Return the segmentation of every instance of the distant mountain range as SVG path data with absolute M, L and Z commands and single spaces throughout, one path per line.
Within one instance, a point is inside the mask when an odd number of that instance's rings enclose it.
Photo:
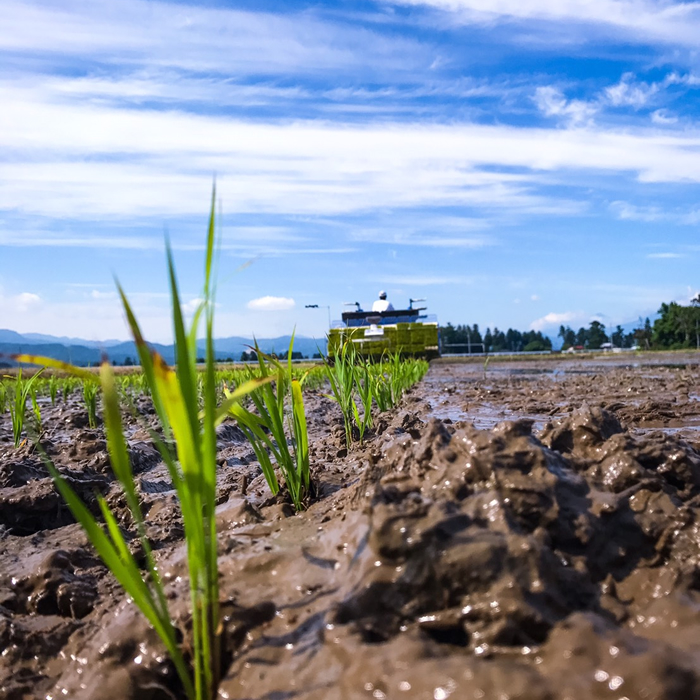
M 138 355 L 134 342 L 113 340 L 93 341 L 78 338 L 58 337 L 35 333 L 21 334 L 11 330 L 0 329 L 0 366 L 13 364 L 6 356 L 18 353 L 39 354 L 81 366 L 98 364 L 105 353 L 111 362 L 122 365 L 129 359 L 135 361 Z M 240 359 L 242 353 L 249 350 L 254 341 L 248 338 L 234 336 L 215 340 L 216 358 L 221 361 Z M 326 352 L 326 340 L 295 336 L 294 350 L 309 358 L 319 351 Z M 288 349 L 291 336 L 283 336 L 278 338 L 264 339 L 257 339 L 258 346 L 266 353 L 276 352 L 281 353 Z M 154 344 L 150 345 L 161 354 L 168 363 L 174 362 L 174 345 Z M 204 356 L 204 340 L 197 344 L 200 351 Z

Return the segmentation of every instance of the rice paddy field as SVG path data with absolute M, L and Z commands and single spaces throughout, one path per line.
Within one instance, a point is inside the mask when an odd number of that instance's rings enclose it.
M 700 396 L 697 353 L 495 362 L 428 362 L 389 354 L 369 363 L 348 343 L 317 365 L 302 367 L 257 352 L 257 363 L 235 369 L 216 366 L 213 335 L 214 205 L 208 232 L 203 298 L 188 329 L 183 316 L 172 258 L 168 251 L 176 366 L 170 368 L 147 343 L 123 291 L 119 290 L 140 361 L 140 372 L 117 375 L 107 360 L 97 371 L 74 367 L 44 357 L 13 356 L 24 368 L 0 379 L 0 699 L 5 700 L 214 700 L 317 700 L 491 698 L 499 700 L 577 700 L 581 698 L 677 700 L 700 697 Z M 197 338 L 204 326 L 206 362 L 197 365 Z
M 543 699 L 700 697 L 700 423 L 697 354 L 492 363 L 433 363 L 425 377 L 380 411 L 374 398 L 361 440 L 363 370 L 357 368 L 352 401 L 358 412 L 344 417 L 339 364 L 299 370 L 308 444 L 309 486 L 297 508 L 270 445 L 250 441 L 255 424 L 229 412 L 216 427 L 214 510 L 218 609 L 212 690 L 202 681 L 201 696 L 244 699 L 476 698 Z M 150 586 L 146 552 L 108 443 L 104 398 L 98 393 L 94 418 L 84 381 L 41 374 L 27 390 L 25 425 L 16 446 L 12 415 L 17 378 L 3 378 L 4 405 L 0 420 L 0 696 L 4 698 L 186 698 L 188 691 L 162 638 L 101 559 L 49 474 L 46 459 L 101 523 L 100 499 L 106 504 L 133 560 Z M 142 522 L 184 667 L 194 669 L 193 600 L 183 506 L 158 440 L 163 430 L 143 373 L 117 377 L 125 441 Z M 227 370 L 215 374 L 218 406 L 251 374 Z M 266 448 L 280 490 L 275 495 L 259 458 Z M 236 404 L 259 416 L 253 395 Z M 287 423 L 288 442 L 293 456 L 300 443 Z M 259 386 L 277 392 L 277 380 Z

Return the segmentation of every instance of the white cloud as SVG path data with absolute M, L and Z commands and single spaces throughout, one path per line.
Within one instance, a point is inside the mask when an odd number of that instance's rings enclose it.
M 679 225 L 684 225 L 693 226 L 700 223 L 700 210 L 667 210 L 655 205 L 649 205 L 641 206 L 623 201 L 614 201 L 608 207 L 618 219 L 623 220 L 649 222 L 667 221 Z
M 260 298 L 254 299 L 247 303 L 247 308 L 254 311 L 287 311 L 292 309 L 295 307 L 295 303 L 294 299 L 290 298 L 270 296 L 265 296 Z
M 531 298 L 531 301 L 535 302 L 540 300 L 540 296 L 536 294 L 532 294 L 530 298 Z
M 679 253 L 665 252 L 658 253 L 652 253 L 645 256 L 650 259 L 675 259 L 685 257 L 685 256 Z
M 575 321 L 585 318 L 585 314 L 581 312 L 575 312 L 569 311 L 560 313 L 555 312 L 551 312 L 540 318 L 533 321 L 530 325 L 530 330 L 541 331 L 547 328 L 555 327 L 561 325 L 568 325 Z
M 666 109 L 659 109 L 652 112 L 651 117 L 652 122 L 659 125 L 664 126 L 675 124 L 678 122 L 678 117 L 672 114 Z
M 102 291 L 95 289 L 93 289 L 90 294 L 90 298 L 97 300 L 112 299 L 116 299 L 116 292 L 108 292 Z
M 12 327 L 9 320 L 15 315 L 24 315 L 31 311 L 32 312 L 42 307 L 42 298 L 37 294 L 29 292 L 24 292 L 14 295 L 5 296 L 0 287 L 0 308 L 3 312 L 3 323 L 7 324 L 6 327 Z
M 182 309 L 185 314 L 194 314 L 200 306 L 203 300 L 200 298 L 194 298 L 189 301 L 183 304 L 182 305 Z
M 650 222 L 663 220 L 669 218 L 668 214 L 656 206 L 639 206 L 623 201 L 614 201 L 609 206 L 610 209 L 618 219 L 623 220 Z
M 210 8 L 195 4 L 160 2 L 156 0 L 120 0 L 117 5 L 107 0 L 82 1 L 72 0 L 49 4 L 30 0 L 4 0 L 0 36 L 0 49 L 29 53 L 35 62 L 43 59 L 55 62 L 55 58 L 80 57 L 82 64 L 87 57 L 107 63 L 145 64 L 157 68 L 169 67 L 201 72 L 275 75 L 302 72 L 309 74 L 352 72 L 361 69 L 376 71 L 377 66 L 403 73 L 418 69 L 426 60 L 416 56 L 418 45 L 410 40 L 386 37 L 365 29 L 322 20 L 307 12 L 277 14 L 224 8 Z
M 700 6 L 696 2 L 678 3 L 659 0 L 394 0 L 394 4 L 424 6 L 446 11 L 462 22 L 481 22 L 491 24 L 498 21 L 549 22 L 576 24 L 585 24 L 589 30 L 593 28 L 623 33 L 628 41 L 641 42 L 651 40 L 677 45 L 700 46 Z M 588 38 L 594 35 L 589 31 Z
M 595 104 L 579 100 L 567 100 L 558 88 L 551 86 L 542 86 L 537 88 L 535 95 L 535 101 L 539 109 L 547 116 L 564 117 L 568 123 L 574 126 L 589 123 L 598 110 L 598 108 Z
M 28 292 L 24 292 L 10 299 L 15 302 L 19 308 L 23 308 L 25 309 L 29 307 L 41 303 L 41 297 L 36 294 Z
M 608 101 L 614 106 L 628 106 L 639 109 L 645 106 L 654 95 L 659 91 L 659 85 L 654 83 L 634 82 L 634 74 L 626 73 L 618 84 L 609 87 L 605 89 L 605 95 Z
M 430 286 L 470 285 L 474 283 L 474 278 L 463 276 L 425 275 L 414 275 L 408 274 L 406 275 L 387 275 L 382 277 L 382 281 L 396 285 L 403 285 L 413 287 Z
M 259 123 L 202 115 L 57 102 L 40 90 L 10 89 L 0 116 L 0 145 L 7 157 L 0 165 L 0 209 L 52 217 L 118 217 L 199 215 L 208 198 L 212 172 L 218 172 L 219 191 L 227 211 L 322 215 L 425 206 L 462 206 L 516 213 L 580 213 L 583 204 L 538 194 L 543 172 L 589 170 L 623 174 L 634 173 L 644 182 L 700 181 L 700 161 L 694 153 L 700 145 L 700 135 L 688 131 L 676 136 L 643 129 L 619 131 L 603 128 L 540 129 L 500 125 L 488 126 L 474 124 L 432 125 L 385 123 L 371 126 L 304 121 L 283 124 Z M 125 246 L 138 246 L 137 238 L 124 237 Z M 465 236 L 464 245 L 472 245 L 475 239 Z

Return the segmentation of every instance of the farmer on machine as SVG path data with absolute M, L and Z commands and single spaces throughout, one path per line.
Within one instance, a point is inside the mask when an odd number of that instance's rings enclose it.
M 395 309 L 392 304 L 387 301 L 387 293 L 383 290 L 379 292 L 379 298 L 375 300 L 372 307 L 372 311 L 377 312 L 391 311 Z

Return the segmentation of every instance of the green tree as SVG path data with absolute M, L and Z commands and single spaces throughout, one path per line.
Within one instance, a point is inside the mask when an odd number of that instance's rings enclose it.
M 622 326 L 618 325 L 613 333 L 611 343 L 616 347 L 625 347 L 625 337 L 624 330 Z
M 577 344 L 576 333 L 569 326 L 565 326 L 561 325 L 559 330 L 558 337 L 562 337 L 562 349 L 564 350 Z
M 606 335 L 604 325 L 598 320 L 591 321 L 587 336 L 588 344 L 589 349 L 599 349 L 603 343 L 609 342 L 607 334 Z
M 690 331 L 689 318 L 683 307 L 674 301 L 669 303 L 662 303 L 659 309 L 659 318 L 655 320 L 652 330 L 651 342 L 654 347 L 661 348 L 680 348 L 689 346 Z

